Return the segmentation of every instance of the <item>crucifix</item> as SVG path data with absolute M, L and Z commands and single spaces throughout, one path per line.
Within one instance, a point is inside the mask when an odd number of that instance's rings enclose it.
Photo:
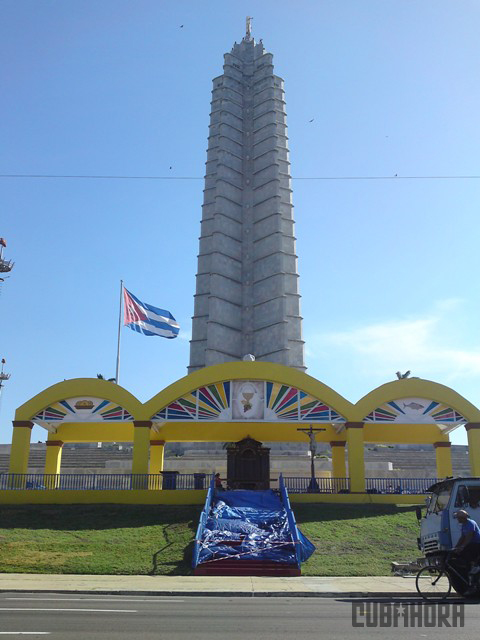
M 315 470 L 314 461 L 317 445 L 315 438 L 317 432 L 326 431 L 326 428 L 313 428 L 311 424 L 308 429 L 304 428 L 297 428 L 297 430 L 306 433 L 309 437 L 309 448 L 311 456 L 311 479 L 308 491 L 311 492 L 319 492 L 319 488 L 315 478 Z

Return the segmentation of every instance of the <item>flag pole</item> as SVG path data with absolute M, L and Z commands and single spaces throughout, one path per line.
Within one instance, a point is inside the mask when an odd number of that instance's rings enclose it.
M 123 280 L 120 280 L 120 295 L 119 312 L 118 329 L 117 348 L 116 371 L 115 379 L 117 384 L 119 384 L 120 360 L 120 350 L 121 338 L 122 316 L 122 312 L 123 290 Z

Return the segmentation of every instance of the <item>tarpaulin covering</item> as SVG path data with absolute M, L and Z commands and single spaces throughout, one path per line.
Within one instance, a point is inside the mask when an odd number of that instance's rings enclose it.
M 199 557 L 199 563 L 209 562 L 216 559 L 237 557 L 241 559 L 296 564 L 295 545 L 288 525 L 287 514 L 278 495 L 271 490 L 259 491 L 237 490 L 233 491 L 219 491 L 216 496 L 202 536 L 202 546 Z M 307 559 L 313 553 L 315 546 L 299 532 L 301 545 L 302 561 Z

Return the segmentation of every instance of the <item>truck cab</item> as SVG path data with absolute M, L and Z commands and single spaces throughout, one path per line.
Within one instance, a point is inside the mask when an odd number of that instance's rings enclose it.
M 461 527 L 454 515 L 460 508 L 468 512 L 470 518 L 474 520 L 480 525 L 480 477 L 458 477 L 444 480 L 429 487 L 428 491 L 432 495 L 427 500 L 427 510 L 421 521 L 421 528 L 419 542 L 419 549 L 428 557 L 439 555 L 443 555 L 455 547 L 461 535 Z

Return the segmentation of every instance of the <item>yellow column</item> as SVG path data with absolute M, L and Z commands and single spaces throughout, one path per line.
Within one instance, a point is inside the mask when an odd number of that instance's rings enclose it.
M 452 463 L 451 454 L 451 443 L 442 441 L 433 443 L 434 449 L 435 447 L 436 457 L 437 477 L 439 478 L 452 477 L 453 475 Z
M 134 421 L 134 436 L 133 451 L 132 474 L 140 474 L 145 475 L 145 478 L 135 478 L 132 484 L 133 488 L 140 489 L 144 489 L 148 488 L 147 476 L 149 469 L 150 437 L 150 429 L 152 425 L 152 421 Z
M 30 421 L 13 421 L 13 430 L 9 469 L 9 474 L 26 474 L 28 470 L 30 447 L 31 431 L 34 423 Z M 15 483 L 19 482 L 21 485 L 25 479 L 16 479 Z
M 467 432 L 469 450 L 470 468 L 472 476 L 480 476 L 480 423 L 467 423 L 465 427 Z
M 348 422 L 345 424 L 346 428 L 348 451 L 348 463 L 350 483 L 350 491 L 353 493 L 365 493 L 365 475 L 364 452 L 364 447 L 363 422 Z
M 345 455 L 345 449 L 346 441 L 331 441 L 330 443 L 332 455 L 332 469 L 331 476 L 333 480 L 332 486 L 332 490 L 335 494 L 347 488 L 346 480 L 343 479 L 347 478 Z
M 54 489 L 58 487 L 58 483 L 61 466 L 62 451 L 63 445 L 63 441 L 55 440 L 47 440 L 46 445 L 46 456 L 44 472 L 45 474 L 44 482 L 47 489 Z
M 332 441 L 330 443 L 332 455 L 332 478 L 347 478 L 346 470 L 345 451 L 346 441 Z
M 161 440 L 150 440 L 150 447 L 149 488 L 152 489 L 160 489 L 162 486 L 160 473 L 163 471 L 164 459 L 164 451 L 165 441 Z

